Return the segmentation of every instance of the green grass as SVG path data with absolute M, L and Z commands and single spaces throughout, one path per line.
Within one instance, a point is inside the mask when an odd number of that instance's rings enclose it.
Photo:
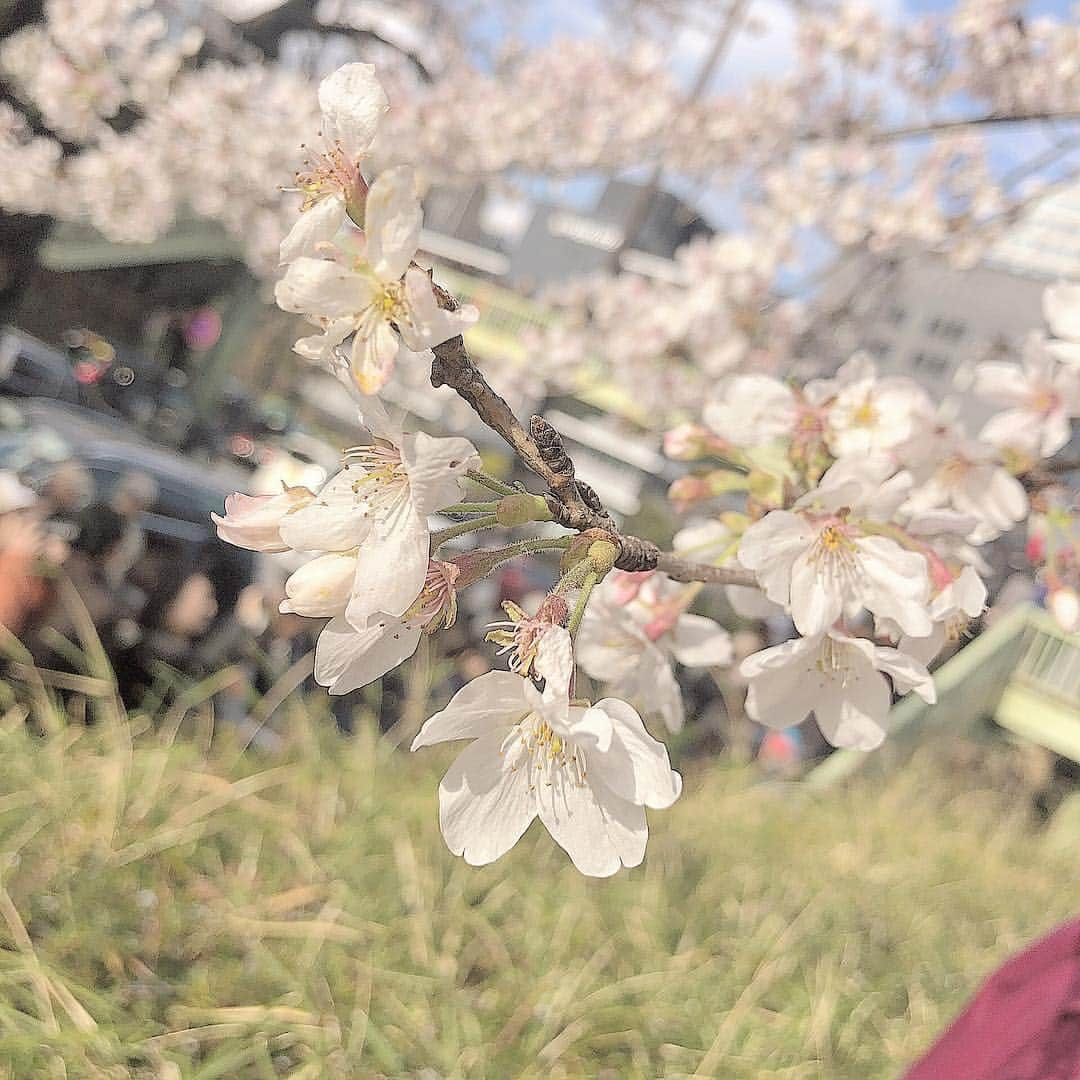
M 1030 825 L 1023 788 L 995 792 L 1001 778 L 922 755 L 889 782 L 868 776 L 829 792 L 754 785 L 751 773 L 704 762 L 689 771 L 686 797 L 670 811 L 654 814 L 646 865 L 606 881 L 583 880 L 537 825 L 501 863 L 476 871 L 446 852 L 437 829 L 435 786 L 450 753 L 394 753 L 367 728 L 350 740 L 335 735 L 319 703 L 289 702 L 286 749 L 272 761 L 210 736 L 205 717 L 176 739 L 115 720 L 32 735 L 14 705 L 0 721 L 0 1076 L 23 1077 L 613 1077 L 892 1077 L 923 1049 L 996 962 L 1067 915 L 1078 891 L 1077 849 Z

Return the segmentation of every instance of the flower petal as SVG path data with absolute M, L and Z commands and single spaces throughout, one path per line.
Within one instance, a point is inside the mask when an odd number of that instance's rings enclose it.
M 442 742 L 468 738 L 478 738 L 497 728 L 506 728 L 522 720 L 529 710 L 523 694 L 524 678 L 506 671 L 491 671 L 470 681 L 456 693 L 444 709 L 436 713 L 426 721 L 412 743 L 412 750 Z
M 398 281 L 405 273 L 417 250 L 423 214 L 416 192 L 415 179 L 411 167 L 403 165 L 386 170 L 380 174 L 368 193 L 365 208 L 364 230 L 367 244 L 366 257 L 379 280 L 388 283 Z
M 318 99 L 322 115 L 322 134 L 330 142 L 340 142 L 347 154 L 354 160 L 367 151 L 375 137 L 380 119 L 390 106 L 386 95 L 376 76 L 373 64 L 349 63 L 339 68 L 322 80 L 318 90 Z
M 403 499 L 384 517 L 376 520 L 361 549 L 351 597 L 345 613 L 349 622 L 359 629 L 367 628 L 372 615 L 384 613 L 400 618 L 416 600 L 424 585 L 428 567 L 429 533 L 426 520 L 418 515 L 411 503 Z
M 412 501 L 419 514 L 425 517 L 460 500 L 465 476 L 470 469 L 479 468 L 480 460 L 476 449 L 469 440 L 460 437 L 438 438 L 420 432 L 404 438 L 401 447 L 403 461 L 408 473 Z
M 346 211 L 344 200 L 339 195 L 328 195 L 301 213 L 281 243 L 279 249 L 279 263 L 285 264 L 303 256 L 312 257 L 318 254 L 318 245 L 333 240 L 344 222 Z
M 497 859 L 510 850 L 527 829 L 537 812 L 536 801 L 529 787 L 531 778 L 527 769 L 514 770 L 500 749 L 510 730 L 497 729 L 479 738 L 461 753 L 447 772 L 439 786 L 439 814 L 442 833 L 449 849 L 472 865 L 484 865 Z
M 587 713 L 601 713 L 606 717 L 612 729 L 612 737 L 608 751 L 587 751 L 586 760 L 590 778 L 598 780 L 618 796 L 632 803 L 657 808 L 670 807 L 682 792 L 682 777 L 671 768 L 668 752 L 664 744 L 650 736 L 637 712 L 626 702 L 612 698 L 604 698 L 590 709 Z
M 730 635 L 712 620 L 698 615 L 684 614 L 678 618 L 670 640 L 671 651 L 677 661 L 687 666 L 718 666 L 730 664 L 733 656 L 733 648 Z
M 331 620 L 320 633 L 316 647 L 314 679 L 321 685 L 326 686 L 331 694 L 344 694 L 364 686 L 380 678 L 414 653 L 421 636 L 420 629 L 411 629 L 391 619 L 359 632 L 341 616 Z

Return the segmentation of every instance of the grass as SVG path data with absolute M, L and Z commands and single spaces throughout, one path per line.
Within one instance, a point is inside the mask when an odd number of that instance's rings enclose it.
M 974 766 L 961 774 L 928 752 L 886 783 L 868 776 L 824 793 L 754 784 L 751 772 L 705 762 L 690 770 L 685 798 L 670 811 L 654 815 L 646 865 L 607 881 L 583 880 L 537 825 L 501 863 L 477 871 L 448 854 L 438 833 L 434 788 L 450 754 L 394 752 L 366 725 L 350 740 L 334 734 L 321 702 L 287 701 L 285 749 L 270 759 L 211 735 L 206 712 L 175 739 L 170 729 L 112 718 L 35 735 L 13 704 L 0 721 L 0 1076 L 13 1077 L 559 1077 L 892 1077 L 928 1045 L 986 973 L 1013 950 L 1071 914 L 1078 883 L 1077 848 L 1030 823 L 1023 789 L 997 792 L 998 780 Z

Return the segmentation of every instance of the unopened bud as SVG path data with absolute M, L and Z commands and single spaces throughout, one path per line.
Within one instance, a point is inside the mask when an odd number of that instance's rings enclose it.
M 612 569 L 619 553 L 617 546 L 611 540 L 597 540 L 592 543 L 588 550 L 588 559 L 592 570 L 597 574 L 602 576 Z
M 523 493 L 505 496 L 499 501 L 495 511 L 499 524 L 508 528 L 518 527 L 536 521 L 552 521 L 552 514 L 543 496 Z
M 696 503 L 710 497 L 711 493 L 708 484 L 702 476 L 688 475 L 679 478 L 670 485 L 668 492 L 668 497 L 681 512 Z
M 667 432 L 664 437 L 663 447 L 665 455 L 675 460 L 690 461 L 700 459 L 706 452 L 706 442 L 709 432 L 699 424 L 685 423 Z

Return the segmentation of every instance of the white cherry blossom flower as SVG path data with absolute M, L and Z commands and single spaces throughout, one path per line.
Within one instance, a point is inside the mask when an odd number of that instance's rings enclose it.
M 892 696 L 883 673 L 889 674 L 898 692 L 913 690 L 929 704 L 937 700 L 933 682 L 924 665 L 897 649 L 875 645 L 870 641 L 833 632 L 794 639 L 750 655 L 740 665 L 740 673 L 750 681 L 746 706 L 748 716 L 768 726 L 781 729 L 799 723 L 812 711 L 823 735 L 831 745 L 870 751 L 883 741 Z
M 738 375 L 721 382 L 716 398 L 705 405 L 703 419 L 716 435 L 740 447 L 755 447 L 772 440 L 791 436 L 799 419 L 799 404 L 795 393 L 786 385 L 773 377 L 765 375 Z
M 430 559 L 423 590 L 401 618 L 380 613 L 370 618 L 366 627 L 359 630 L 338 612 L 324 628 L 317 640 L 314 677 L 334 695 L 344 694 L 373 682 L 414 654 L 422 635 L 454 625 L 457 611 L 456 589 L 459 573 L 456 564 Z
M 978 366 L 975 375 L 975 392 L 990 401 L 1010 407 L 990 418 L 979 433 L 982 440 L 995 446 L 1016 447 L 1038 457 L 1050 457 L 1069 442 L 1072 417 L 1080 415 L 1080 371 L 1061 364 L 1047 350 L 1041 340 L 1028 341 L 1021 365 L 989 361 Z
M 872 372 L 865 377 L 852 382 L 840 389 L 829 407 L 825 441 L 832 454 L 838 458 L 849 456 L 879 453 L 898 445 L 911 437 L 915 415 L 929 410 L 929 401 L 924 391 L 910 380 L 899 378 L 879 378 Z
M 307 162 L 308 168 L 297 174 L 297 184 L 304 197 L 301 214 L 280 245 L 280 261 L 285 264 L 302 256 L 316 256 L 320 244 L 334 240 L 351 210 L 360 224 L 367 188 L 358 164 L 368 153 L 376 135 L 379 122 L 390 104 L 370 64 L 352 63 L 339 68 L 324 79 L 317 90 L 322 116 L 322 135 L 327 147 Z
M 330 258 L 300 257 L 291 262 L 284 278 L 276 285 L 275 296 L 281 309 L 302 314 L 323 330 L 321 334 L 300 339 L 294 348 L 307 358 L 324 359 L 353 334 L 349 369 L 360 391 L 373 395 L 387 382 L 402 347 L 414 353 L 424 351 L 461 333 L 479 317 L 475 308 L 467 305 L 452 312 L 439 308 L 428 274 L 411 264 L 417 249 L 422 217 L 411 168 L 400 166 L 383 172 L 372 186 L 366 201 L 364 257 L 349 257 L 342 249 L 332 248 Z
M 894 619 L 906 633 L 923 637 L 932 629 L 928 611 L 930 584 L 925 556 L 902 547 L 895 539 L 881 534 L 880 522 L 888 522 L 889 513 L 902 499 L 910 479 L 902 475 L 879 483 L 873 474 L 860 481 L 851 470 L 869 463 L 856 460 L 835 464 L 818 487 L 798 500 L 791 510 L 774 510 L 746 530 L 739 547 L 739 561 L 754 572 L 767 597 L 787 609 L 801 635 L 815 635 L 826 631 L 843 614 L 853 615 L 864 607 L 879 617 Z
M 592 593 L 575 643 L 580 668 L 592 677 L 602 681 L 632 701 L 648 715 L 660 715 L 669 731 L 678 731 L 685 721 L 682 694 L 674 675 L 673 661 L 689 667 L 710 667 L 730 664 L 733 653 L 730 635 L 712 620 L 684 611 L 697 590 L 681 586 L 658 573 L 647 574 L 628 597 L 624 590 L 625 580 L 640 576 L 613 572 Z
M 967 437 L 960 426 L 943 417 L 896 450 L 915 476 L 916 485 L 901 510 L 904 514 L 921 515 L 940 510 L 952 510 L 977 522 L 967 537 L 971 543 L 982 544 L 991 541 L 1025 518 L 1028 511 L 1028 498 L 1022 486 L 1001 464 L 1001 453 L 988 443 Z
M 224 517 L 211 513 L 211 518 L 217 527 L 218 536 L 223 540 L 238 547 L 266 553 L 281 553 L 289 550 L 289 545 L 281 538 L 280 527 L 286 516 L 310 504 L 315 498 L 315 493 L 304 487 L 289 487 L 279 494 L 252 496 L 236 492 L 226 498 Z
M 335 553 L 355 553 L 355 573 L 343 616 L 358 630 L 366 629 L 373 614 L 403 617 L 423 589 L 428 568 L 429 533 L 428 516 L 459 500 L 467 471 L 480 466 L 475 447 L 463 437 L 435 438 L 423 433 L 405 434 L 374 421 L 368 421 L 383 435 L 370 445 L 351 450 L 346 467 L 327 482 L 311 504 L 287 517 L 282 526 L 282 541 L 296 550 Z M 340 614 L 337 608 L 327 614 Z
M 964 566 L 959 573 L 937 592 L 930 604 L 930 616 L 933 621 L 933 627 L 929 635 L 922 637 L 902 636 L 898 646 L 900 651 L 927 665 L 941 652 L 947 642 L 959 640 L 966 630 L 970 620 L 978 617 L 985 609 L 988 590 L 972 566 Z
M 535 662 L 535 673 L 545 681 L 542 694 L 532 681 L 510 672 L 490 672 L 465 685 L 442 711 L 428 719 L 412 744 L 413 750 L 440 742 L 473 739 L 443 777 L 439 790 L 440 823 L 448 848 L 474 866 L 496 861 L 514 845 L 537 816 L 583 874 L 604 877 L 643 861 L 648 833 L 645 808 L 667 808 L 681 794 L 681 777 L 671 769 L 666 748 L 649 735 L 637 713 L 627 703 L 609 697 L 590 706 L 570 701 L 569 692 L 573 663 L 570 638 L 565 628 L 552 627 L 542 637 Z

